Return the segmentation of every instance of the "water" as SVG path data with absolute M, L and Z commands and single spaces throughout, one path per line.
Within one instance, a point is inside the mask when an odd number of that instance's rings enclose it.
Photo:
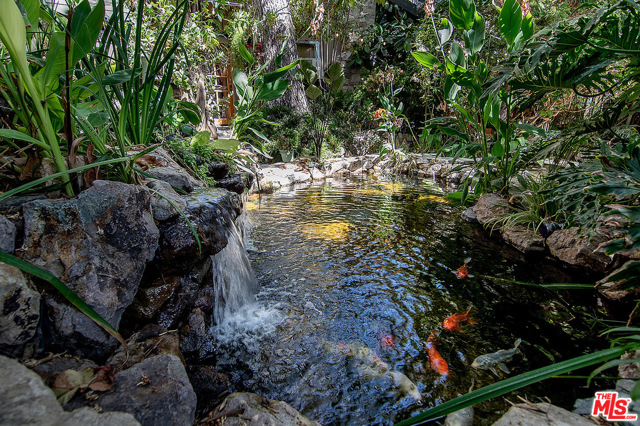
M 442 193 L 425 181 L 332 181 L 286 193 L 264 196 L 247 202 L 249 219 L 253 222 L 251 260 L 255 268 L 259 289 L 254 300 L 229 310 L 226 304 L 214 330 L 212 360 L 218 369 L 228 372 L 237 387 L 286 401 L 311 419 L 324 424 L 392 424 L 437 404 L 499 380 L 493 373 L 469 367 L 478 355 L 513 347 L 515 339 L 522 338 L 521 352 L 508 363 L 513 375 L 579 355 L 595 344 L 584 320 L 553 293 L 511 284 L 490 277 L 501 277 L 532 282 L 569 280 L 569 274 L 542 258 L 535 264 L 525 263 L 519 254 L 489 238 L 484 231 L 460 222 L 461 208 L 450 205 Z M 582 392 L 576 384 L 558 380 L 530 388 L 523 394 L 536 402 L 536 396 L 550 396 L 554 402 L 569 404 Z M 441 376 L 430 368 L 424 344 L 433 329 L 441 330 L 438 351 L 448 363 L 450 374 Z M 467 311 L 478 324 L 463 324 L 461 331 L 448 332 L 439 325 L 446 316 Z M 502 400 L 476 405 L 477 421 L 494 419 L 509 406 Z M 472 258 L 468 266 L 471 277 L 461 278 L 454 274 L 468 256 Z M 216 269 L 222 272 L 239 265 L 217 264 Z

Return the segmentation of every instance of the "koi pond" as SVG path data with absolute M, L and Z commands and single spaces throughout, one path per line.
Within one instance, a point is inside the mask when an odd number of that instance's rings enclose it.
M 257 293 L 249 270 L 240 274 L 241 280 L 229 281 L 221 299 L 236 300 L 218 314 L 212 346 L 216 368 L 229 373 L 236 387 L 285 401 L 311 419 L 324 424 L 393 424 L 473 389 L 602 347 L 595 339 L 583 314 L 570 311 L 556 292 L 503 281 L 507 279 L 528 282 L 568 282 L 571 275 L 547 258 L 526 263 L 519 253 L 489 237 L 488 232 L 460 220 L 463 208 L 450 204 L 443 191 L 427 180 L 328 180 L 324 183 L 247 200 L 245 242 L 257 281 Z M 521 390 L 519 394 L 536 403 L 545 397 L 569 409 L 577 397 L 593 396 L 593 390 L 584 389 L 585 380 L 553 379 Z M 472 368 L 473 361 L 481 355 L 515 347 L 516 339 L 522 339 L 517 351 L 506 363 L 510 372 Z M 475 424 L 486 424 L 496 419 L 510 407 L 503 397 L 475 406 Z M 425 342 L 439 334 L 435 348 L 447 364 L 448 375 L 431 367 Z M 470 307 L 469 316 L 450 331 L 441 325 L 452 314 L 465 314 Z M 249 267 L 245 261 L 241 266 L 218 263 L 218 271 Z M 459 271 L 467 258 L 468 275 Z

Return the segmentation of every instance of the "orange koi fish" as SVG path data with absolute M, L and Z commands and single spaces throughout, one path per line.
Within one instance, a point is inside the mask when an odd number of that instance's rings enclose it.
M 436 344 L 435 340 L 437 336 L 434 329 L 425 343 L 425 344 L 430 363 L 430 367 L 439 374 L 443 376 L 448 375 L 449 371 L 447 362 L 439 353 L 436 349 Z
M 393 335 L 392 334 L 388 334 L 384 333 L 386 334 L 382 334 L 380 338 L 381 346 L 383 349 L 390 348 L 395 348 L 395 339 Z
M 470 324 L 477 324 L 477 321 L 470 319 L 470 312 L 471 306 L 465 314 L 456 313 L 444 319 L 442 323 L 442 327 L 450 331 L 460 331 L 460 326 L 462 322 L 467 322 Z
M 468 271 L 467 265 L 471 260 L 471 258 L 466 258 L 463 265 L 459 267 L 457 271 L 453 273 L 461 278 L 465 278 L 469 276 Z

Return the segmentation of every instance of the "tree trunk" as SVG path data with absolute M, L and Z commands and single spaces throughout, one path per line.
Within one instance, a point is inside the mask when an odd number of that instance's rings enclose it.
M 265 61 L 274 59 L 279 53 L 285 39 L 289 36 L 287 44 L 282 55 L 282 66 L 288 65 L 298 59 L 297 47 L 295 43 L 294 27 L 290 10 L 288 0 L 253 0 L 256 17 L 264 22 L 269 22 L 268 15 L 275 16 L 275 22 L 267 27 L 262 35 L 263 41 L 263 49 L 265 56 Z M 287 106 L 298 113 L 304 113 L 309 112 L 304 87 L 302 83 L 290 78 L 290 86 L 281 98 L 272 102 L 272 104 Z M 272 63 L 269 71 L 273 71 L 276 65 Z

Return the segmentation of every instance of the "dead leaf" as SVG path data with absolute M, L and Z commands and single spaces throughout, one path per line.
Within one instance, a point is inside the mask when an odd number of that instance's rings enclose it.
M 79 137 L 79 138 L 74 139 L 69 148 L 68 157 L 68 163 L 70 170 L 79 166 L 77 156 L 77 152 L 80 145 L 84 137 Z
M 144 169 L 148 168 L 149 166 L 158 167 L 162 167 L 167 166 L 167 162 L 163 160 L 154 156 L 148 155 L 150 154 L 146 154 L 135 160 L 136 164 L 140 166 Z
M 52 387 L 58 401 L 62 405 L 70 401 L 77 392 L 78 390 L 86 388 L 95 378 L 93 368 L 88 367 L 80 371 L 72 370 L 64 370 L 61 374 L 57 376 Z
M 104 366 L 102 367 L 98 367 L 93 369 L 95 374 L 95 378 L 91 382 L 88 387 L 90 389 L 94 391 L 98 391 L 102 392 L 110 390 L 113 386 L 114 382 L 114 372 L 112 368 L 108 366 Z
M 23 181 L 28 180 L 32 178 L 37 166 L 39 163 L 39 159 L 36 153 L 29 153 L 27 160 L 27 162 L 23 168 L 18 180 Z

